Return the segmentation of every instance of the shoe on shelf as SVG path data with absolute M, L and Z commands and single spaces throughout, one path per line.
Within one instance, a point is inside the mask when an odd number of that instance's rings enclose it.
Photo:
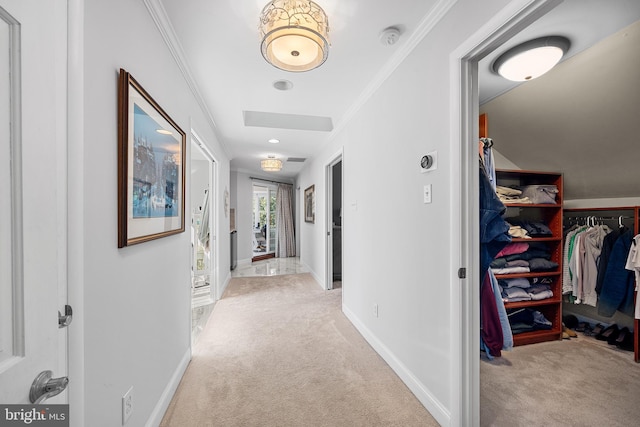
M 612 340 L 615 340 L 617 338 L 619 331 L 617 324 L 612 324 L 606 328 L 599 334 L 596 335 L 596 339 L 603 341 L 609 341 L 609 339 L 613 336 Z
M 605 328 L 603 324 L 597 323 L 599 324 L 596 324 L 592 331 L 592 335 L 597 337 L 597 336 L 601 334 Z
M 566 334 L 571 338 L 573 338 L 577 337 L 577 333 L 573 330 L 569 328 L 563 323 L 563 334 L 567 333 Z
M 589 323 L 586 323 L 583 331 L 585 336 L 590 336 L 594 335 L 593 328 Z
M 623 328 L 616 342 L 616 346 L 621 349 L 627 351 L 634 351 L 634 333 L 627 328 Z

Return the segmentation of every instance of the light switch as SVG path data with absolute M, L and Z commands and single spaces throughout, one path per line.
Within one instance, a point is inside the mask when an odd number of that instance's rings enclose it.
M 428 184 L 424 186 L 424 203 L 427 204 L 432 202 L 432 184 Z

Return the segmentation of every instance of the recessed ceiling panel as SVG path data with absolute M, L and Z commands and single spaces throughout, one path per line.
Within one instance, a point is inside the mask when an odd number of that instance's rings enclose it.
M 288 114 L 253 111 L 243 111 L 244 121 L 245 126 L 274 128 L 313 131 L 322 131 L 329 132 L 333 130 L 332 118 L 328 117 Z

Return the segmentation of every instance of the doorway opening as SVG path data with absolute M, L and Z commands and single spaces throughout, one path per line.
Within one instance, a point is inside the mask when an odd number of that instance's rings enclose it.
M 217 251 L 214 231 L 215 217 L 215 197 L 214 190 L 215 162 L 211 154 L 194 134 L 191 143 L 190 198 L 191 224 L 191 295 L 192 317 L 192 345 L 196 342 L 210 315 L 217 295 L 217 285 L 215 278 Z
M 330 290 L 342 287 L 342 266 L 343 262 L 342 249 L 342 216 L 343 212 L 342 207 L 342 155 L 340 154 L 326 166 L 326 178 L 327 198 L 326 205 L 327 209 L 326 214 L 327 242 L 326 269 L 326 289 Z
M 277 186 L 266 183 L 253 184 L 252 217 L 252 252 L 253 250 L 252 262 L 275 257 L 277 229 L 276 204 Z
M 460 159 L 456 175 L 459 182 L 458 209 L 453 220 L 459 226 L 453 237 L 460 267 L 458 285 L 452 296 L 451 325 L 457 336 L 452 342 L 452 352 L 455 356 L 453 381 L 459 393 L 454 401 L 452 411 L 452 425 L 478 426 L 480 418 L 480 289 L 477 283 L 480 267 L 478 211 L 479 207 L 478 139 L 479 131 L 479 99 L 478 62 L 559 4 L 558 0 L 544 0 L 539 2 L 533 1 L 524 7 L 520 4 L 507 6 L 491 21 L 496 25 L 488 31 L 469 40 L 452 54 L 452 68 L 459 71 L 460 80 L 451 88 L 454 94 L 452 111 L 454 115 L 453 120 L 460 125 L 452 136 L 457 143 L 453 157 Z

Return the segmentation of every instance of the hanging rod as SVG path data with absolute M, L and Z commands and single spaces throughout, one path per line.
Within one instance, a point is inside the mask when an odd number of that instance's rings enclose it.
M 293 184 L 291 183 L 276 181 L 266 179 L 255 177 L 250 177 L 251 180 L 256 180 L 278 184 L 282 184 L 289 185 L 293 186 Z
M 634 217 L 630 216 L 612 216 L 608 217 L 600 216 L 586 215 L 584 216 L 572 216 L 564 217 L 568 220 L 584 220 L 588 219 L 603 220 L 609 220 L 630 219 L 634 219 Z

